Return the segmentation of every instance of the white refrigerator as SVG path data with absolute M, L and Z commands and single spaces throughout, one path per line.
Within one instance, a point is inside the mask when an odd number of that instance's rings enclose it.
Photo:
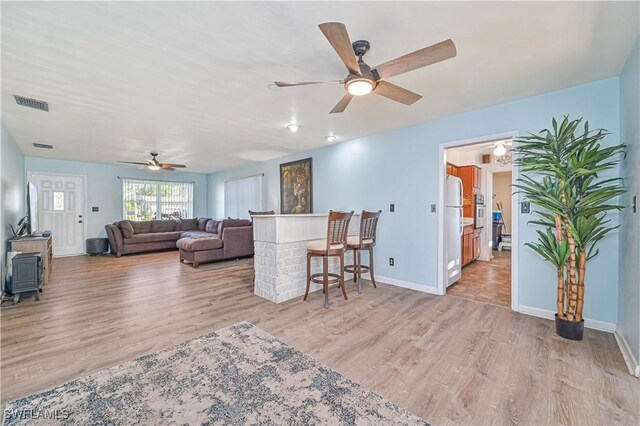
M 463 231 L 463 208 L 462 203 L 463 195 L 462 182 L 460 178 L 451 175 L 447 175 L 445 183 L 445 255 L 445 268 L 447 280 L 447 288 L 461 278 L 461 265 L 462 261 L 461 244 L 461 239 Z

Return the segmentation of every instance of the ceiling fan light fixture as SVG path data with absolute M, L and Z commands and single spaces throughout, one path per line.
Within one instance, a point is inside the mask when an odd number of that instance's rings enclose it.
M 150 165 L 146 167 L 151 170 L 156 171 L 157 171 L 161 169 L 161 167 L 156 165 Z
M 347 91 L 352 95 L 357 96 L 361 96 L 369 94 L 373 89 L 373 82 L 366 78 L 356 78 L 347 82 L 346 85 Z
M 496 146 L 494 150 L 493 149 L 493 154 L 500 157 L 506 154 L 507 151 L 503 143 L 501 142 L 499 142 Z

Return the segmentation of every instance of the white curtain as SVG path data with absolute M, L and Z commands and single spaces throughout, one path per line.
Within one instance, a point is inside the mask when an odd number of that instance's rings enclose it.
M 224 216 L 234 218 L 249 218 L 248 210 L 259 211 L 264 211 L 263 182 L 263 174 L 236 179 L 226 181 L 224 185 Z

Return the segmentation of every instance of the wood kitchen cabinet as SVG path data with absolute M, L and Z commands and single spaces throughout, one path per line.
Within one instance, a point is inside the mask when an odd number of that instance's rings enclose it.
M 477 191 L 477 193 L 479 193 L 481 188 L 482 178 L 482 169 L 478 167 L 474 166 L 473 167 L 474 177 L 473 182 L 473 186 Z
M 481 229 L 476 229 L 473 236 L 472 243 L 472 260 L 475 260 L 479 258 L 480 254 L 480 235 Z
M 480 238 L 482 230 L 481 228 L 475 230 L 473 225 L 469 225 L 464 227 L 461 245 L 462 249 L 462 265 L 463 267 L 475 260 L 480 256 L 481 243 Z
M 457 166 L 451 163 L 447 162 L 446 165 L 446 171 L 447 175 L 456 176 L 458 176 L 458 170 Z
M 482 169 L 473 165 L 461 166 L 457 167 L 458 176 L 462 180 L 463 188 L 463 217 L 474 217 L 475 213 L 475 195 L 480 193 Z
M 481 188 L 482 180 L 482 170 L 480 167 L 473 165 L 467 166 L 460 166 L 456 168 L 458 175 L 463 181 L 463 185 L 468 187 L 471 193 L 479 193 Z
M 476 213 L 476 195 L 480 194 L 482 183 L 482 169 L 474 165 L 458 166 L 456 170 L 463 186 L 463 195 L 462 199 L 463 209 L 463 216 L 473 218 Z M 479 258 L 481 249 L 481 236 L 482 228 L 476 229 L 473 224 L 464 227 L 462 239 L 462 266 L 466 266 L 473 261 Z

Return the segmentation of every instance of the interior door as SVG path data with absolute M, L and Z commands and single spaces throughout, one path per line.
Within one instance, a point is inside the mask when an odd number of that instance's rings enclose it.
M 85 190 L 85 181 L 84 176 L 53 174 L 30 173 L 28 180 L 38 188 L 38 208 L 39 232 L 46 230 L 52 230 L 52 248 L 54 256 L 66 256 L 83 254 L 85 237 L 85 202 L 84 198 Z

